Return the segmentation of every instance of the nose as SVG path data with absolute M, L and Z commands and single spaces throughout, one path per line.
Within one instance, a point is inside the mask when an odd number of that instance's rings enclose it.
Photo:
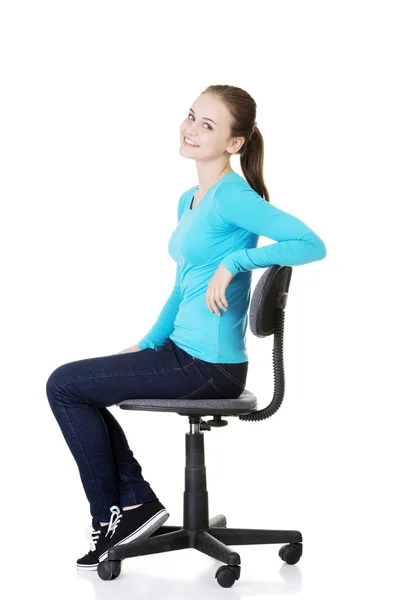
M 192 136 L 196 136 L 197 138 L 197 134 L 195 130 L 191 130 L 190 127 L 185 129 L 184 130 L 184 134 L 190 135 Z

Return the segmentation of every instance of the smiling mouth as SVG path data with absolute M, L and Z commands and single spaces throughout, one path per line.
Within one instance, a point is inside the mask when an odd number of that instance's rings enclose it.
M 200 147 L 199 145 L 194 143 L 195 142 L 191 143 L 190 139 L 188 142 L 188 137 L 187 139 L 185 135 L 183 139 L 185 145 L 195 147 Z

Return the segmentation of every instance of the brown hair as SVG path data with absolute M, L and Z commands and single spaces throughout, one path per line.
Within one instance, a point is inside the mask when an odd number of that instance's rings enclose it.
M 246 140 L 238 152 L 240 156 L 240 164 L 245 178 L 251 187 L 262 197 L 270 203 L 269 195 L 263 177 L 264 147 L 264 143 L 262 135 L 257 126 L 256 119 L 256 104 L 253 98 L 244 90 L 236 86 L 224 85 L 210 85 L 201 93 L 208 93 L 216 95 L 225 103 L 232 117 L 231 126 L 231 137 L 244 137 Z

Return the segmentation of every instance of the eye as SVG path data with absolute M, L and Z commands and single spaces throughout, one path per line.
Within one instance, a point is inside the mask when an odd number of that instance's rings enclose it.
M 190 117 L 194 117 L 194 115 L 193 115 L 190 113 L 189 112 L 188 119 L 191 120 Z M 207 123 L 204 124 L 207 125 L 210 131 L 211 129 L 212 131 L 212 127 Z

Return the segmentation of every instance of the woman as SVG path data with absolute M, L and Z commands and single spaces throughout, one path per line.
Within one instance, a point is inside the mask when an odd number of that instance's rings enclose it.
M 326 255 L 326 247 L 320 237 L 299 219 L 271 205 L 263 177 L 263 138 L 256 124 L 256 104 L 248 93 L 234 86 L 216 85 L 209 87 L 196 99 L 180 128 L 180 154 L 195 161 L 199 184 L 184 192 L 178 201 L 178 224 L 171 236 L 168 247 L 169 253 L 176 262 L 176 280 L 172 291 L 151 330 L 134 346 L 112 355 L 75 361 L 59 366 L 47 380 L 47 395 L 51 408 L 76 461 L 91 510 L 93 526 L 89 527 L 91 550 L 77 562 L 78 569 L 96 569 L 99 562 L 105 558 L 111 546 L 149 536 L 168 519 L 169 514 L 141 473 L 142 469 L 130 449 L 122 428 L 107 407 L 127 399 L 142 398 L 205 398 L 214 399 L 239 397 L 245 387 L 248 365 L 245 337 L 252 270 L 273 265 L 300 265 L 323 259 Z M 244 178 L 231 169 L 230 156 L 239 153 Z M 276 243 L 256 248 L 260 234 L 273 239 Z

